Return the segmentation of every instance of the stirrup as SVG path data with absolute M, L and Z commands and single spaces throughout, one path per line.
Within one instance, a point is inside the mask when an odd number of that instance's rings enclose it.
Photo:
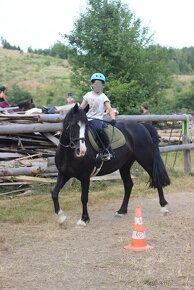
M 103 153 L 102 151 L 102 159 L 103 161 L 107 161 L 111 159 L 113 157 L 111 153 L 107 150 L 106 149 Z

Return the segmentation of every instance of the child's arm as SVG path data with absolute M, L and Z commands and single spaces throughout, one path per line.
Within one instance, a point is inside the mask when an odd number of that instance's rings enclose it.
M 111 119 L 115 120 L 115 113 L 112 108 L 110 102 L 106 101 L 108 102 L 105 102 L 105 108 L 108 112 L 111 118 Z
M 86 100 L 83 100 L 80 106 L 80 108 L 85 109 L 88 103 Z

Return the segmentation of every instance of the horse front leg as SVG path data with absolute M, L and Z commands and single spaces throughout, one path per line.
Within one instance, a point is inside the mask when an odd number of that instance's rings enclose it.
M 121 207 L 120 208 L 117 212 L 116 210 L 115 216 L 119 216 L 120 217 L 127 213 L 128 209 L 128 204 L 129 200 L 133 185 L 133 182 L 131 177 L 130 172 L 129 166 L 124 166 L 119 170 L 120 172 L 121 177 L 123 182 L 124 188 L 124 195 Z
M 52 191 L 52 201 L 53 199 L 55 213 L 57 214 L 58 218 L 58 220 L 59 224 L 63 224 L 66 219 L 66 217 L 60 207 L 59 202 L 58 196 L 60 191 L 64 185 L 64 184 L 70 179 L 66 177 L 61 173 L 59 172 L 57 177 L 57 181 L 55 186 L 53 190 Z
M 88 177 L 81 180 L 81 188 L 82 192 L 81 194 L 82 210 L 82 214 L 81 218 L 77 223 L 77 225 L 86 226 L 89 222 L 90 220 L 87 208 L 88 199 L 88 195 L 90 182 L 90 177 Z

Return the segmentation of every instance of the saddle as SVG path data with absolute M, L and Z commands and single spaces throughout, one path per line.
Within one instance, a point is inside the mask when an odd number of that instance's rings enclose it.
M 123 134 L 118 128 L 114 127 L 110 124 L 106 124 L 104 128 L 103 129 L 108 138 L 110 143 L 111 149 L 116 149 L 123 146 L 126 142 L 125 138 Z M 89 136 L 89 140 L 92 146 L 95 151 L 100 152 L 101 150 L 101 148 L 99 144 L 99 135 L 97 135 L 96 131 L 91 127 L 89 127 L 88 136 Z

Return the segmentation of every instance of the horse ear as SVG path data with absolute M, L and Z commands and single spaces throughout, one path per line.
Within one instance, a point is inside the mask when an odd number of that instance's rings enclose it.
M 89 104 L 87 104 L 86 108 L 83 110 L 87 113 L 89 110 Z
M 74 113 L 78 112 L 79 108 L 78 104 L 76 103 L 73 108 L 74 112 Z

